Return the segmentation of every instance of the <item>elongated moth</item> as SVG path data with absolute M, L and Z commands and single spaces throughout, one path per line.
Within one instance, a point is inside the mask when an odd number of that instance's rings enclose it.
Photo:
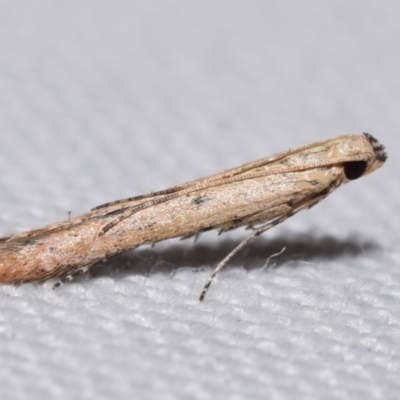
M 342 184 L 368 174 L 380 167 L 388 159 L 383 146 L 369 134 L 365 133 L 361 135 L 349 134 L 293 149 L 228 170 L 164 190 L 103 204 L 82 215 L 36 229 L 14 234 L 0 238 L 0 282 L 42 281 L 55 277 L 62 277 L 55 287 L 70 280 L 79 273 L 86 271 L 96 263 L 145 244 L 151 244 L 174 237 L 187 237 L 216 228 L 222 232 L 246 225 L 252 232 L 217 265 L 205 285 L 200 297 L 202 302 L 216 274 L 234 255 L 255 237 L 284 221 L 301 210 L 311 208 Z

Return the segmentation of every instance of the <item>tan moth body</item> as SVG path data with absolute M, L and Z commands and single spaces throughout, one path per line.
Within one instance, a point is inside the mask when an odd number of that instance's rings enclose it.
M 248 164 L 162 191 L 105 204 L 77 217 L 32 230 L 0 238 L 0 282 L 27 281 L 40 281 L 59 276 L 66 281 L 100 261 L 145 244 L 152 244 L 169 238 L 187 236 L 212 229 L 227 230 L 242 226 L 250 226 L 254 231 L 217 266 L 206 285 L 200 298 L 202 300 L 214 276 L 231 257 L 253 238 L 288 218 L 302 209 L 309 208 L 321 200 L 343 183 L 367 174 L 380 167 L 386 161 L 386 155 L 382 146 L 369 134 L 357 135 L 346 135 L 284 152 Z

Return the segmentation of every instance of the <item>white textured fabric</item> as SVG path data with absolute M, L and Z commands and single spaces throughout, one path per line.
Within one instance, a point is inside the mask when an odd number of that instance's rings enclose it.
M 196 300 L 213 266 L 247 234 L 243 229 L 219 237 L 214 233 L 204 234 L 198 242 L 171 240 L 118 257 L 53 292 L 51 284 L 0 285 L 0 399 L 220 399 L 397 399 L 400 388 L 400 187 L 399 183 L 400 71 L 400 2 L 294 1 L 279 2 L 226 0 L 208 1 L 15 1 L 0 3 L 0 230 L 2 235 L 38 226 L 78 214 L 104 202 L 164 188 L 292 147 L 349 132 L 370 132 L 387 146 L 389 160 L 380 171 L 341 188 L 311 211 L 303 212 L 256 240 L 229 263 L 212 286 L 204 304 Z M 265 261 L 285 247 L 283 255 Z

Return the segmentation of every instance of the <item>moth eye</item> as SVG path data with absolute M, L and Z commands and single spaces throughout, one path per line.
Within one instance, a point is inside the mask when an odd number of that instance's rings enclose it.
M 346 162 L 344 165 L 344 171 L 345 175 L 348 180 L 354 180 L 360 178 L 364 173 L 368 164 L 364 161 L 354 161 L 352 162 Z

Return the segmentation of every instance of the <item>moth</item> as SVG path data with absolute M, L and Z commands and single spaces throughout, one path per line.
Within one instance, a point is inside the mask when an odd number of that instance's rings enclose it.
M 361 135 L 349 134 L 307 145 L 283 152 L 168 189 L 103 204 L 82 215 L 36 229 L 0 237 L 0 282 L 44 281 L 50 278 L 62 277 L 55 287 L 70 280 L 79 273 L 85 272 L 96 263 L 145 244 L 153 244 L 166 239 L 177 237 L 184 238 L 214 229 L 224 232 L 242 226 L 247 226 L 252 232 L 215 267 L 199 297 L 202 302 L 216 274 L 234 255 L 254 238 L 284 221 L 301 210 L 313 207 L 342 184 L 366 175 L 381 167 L 387 158 L 384 148 L 371 134 L 365 133 Z

